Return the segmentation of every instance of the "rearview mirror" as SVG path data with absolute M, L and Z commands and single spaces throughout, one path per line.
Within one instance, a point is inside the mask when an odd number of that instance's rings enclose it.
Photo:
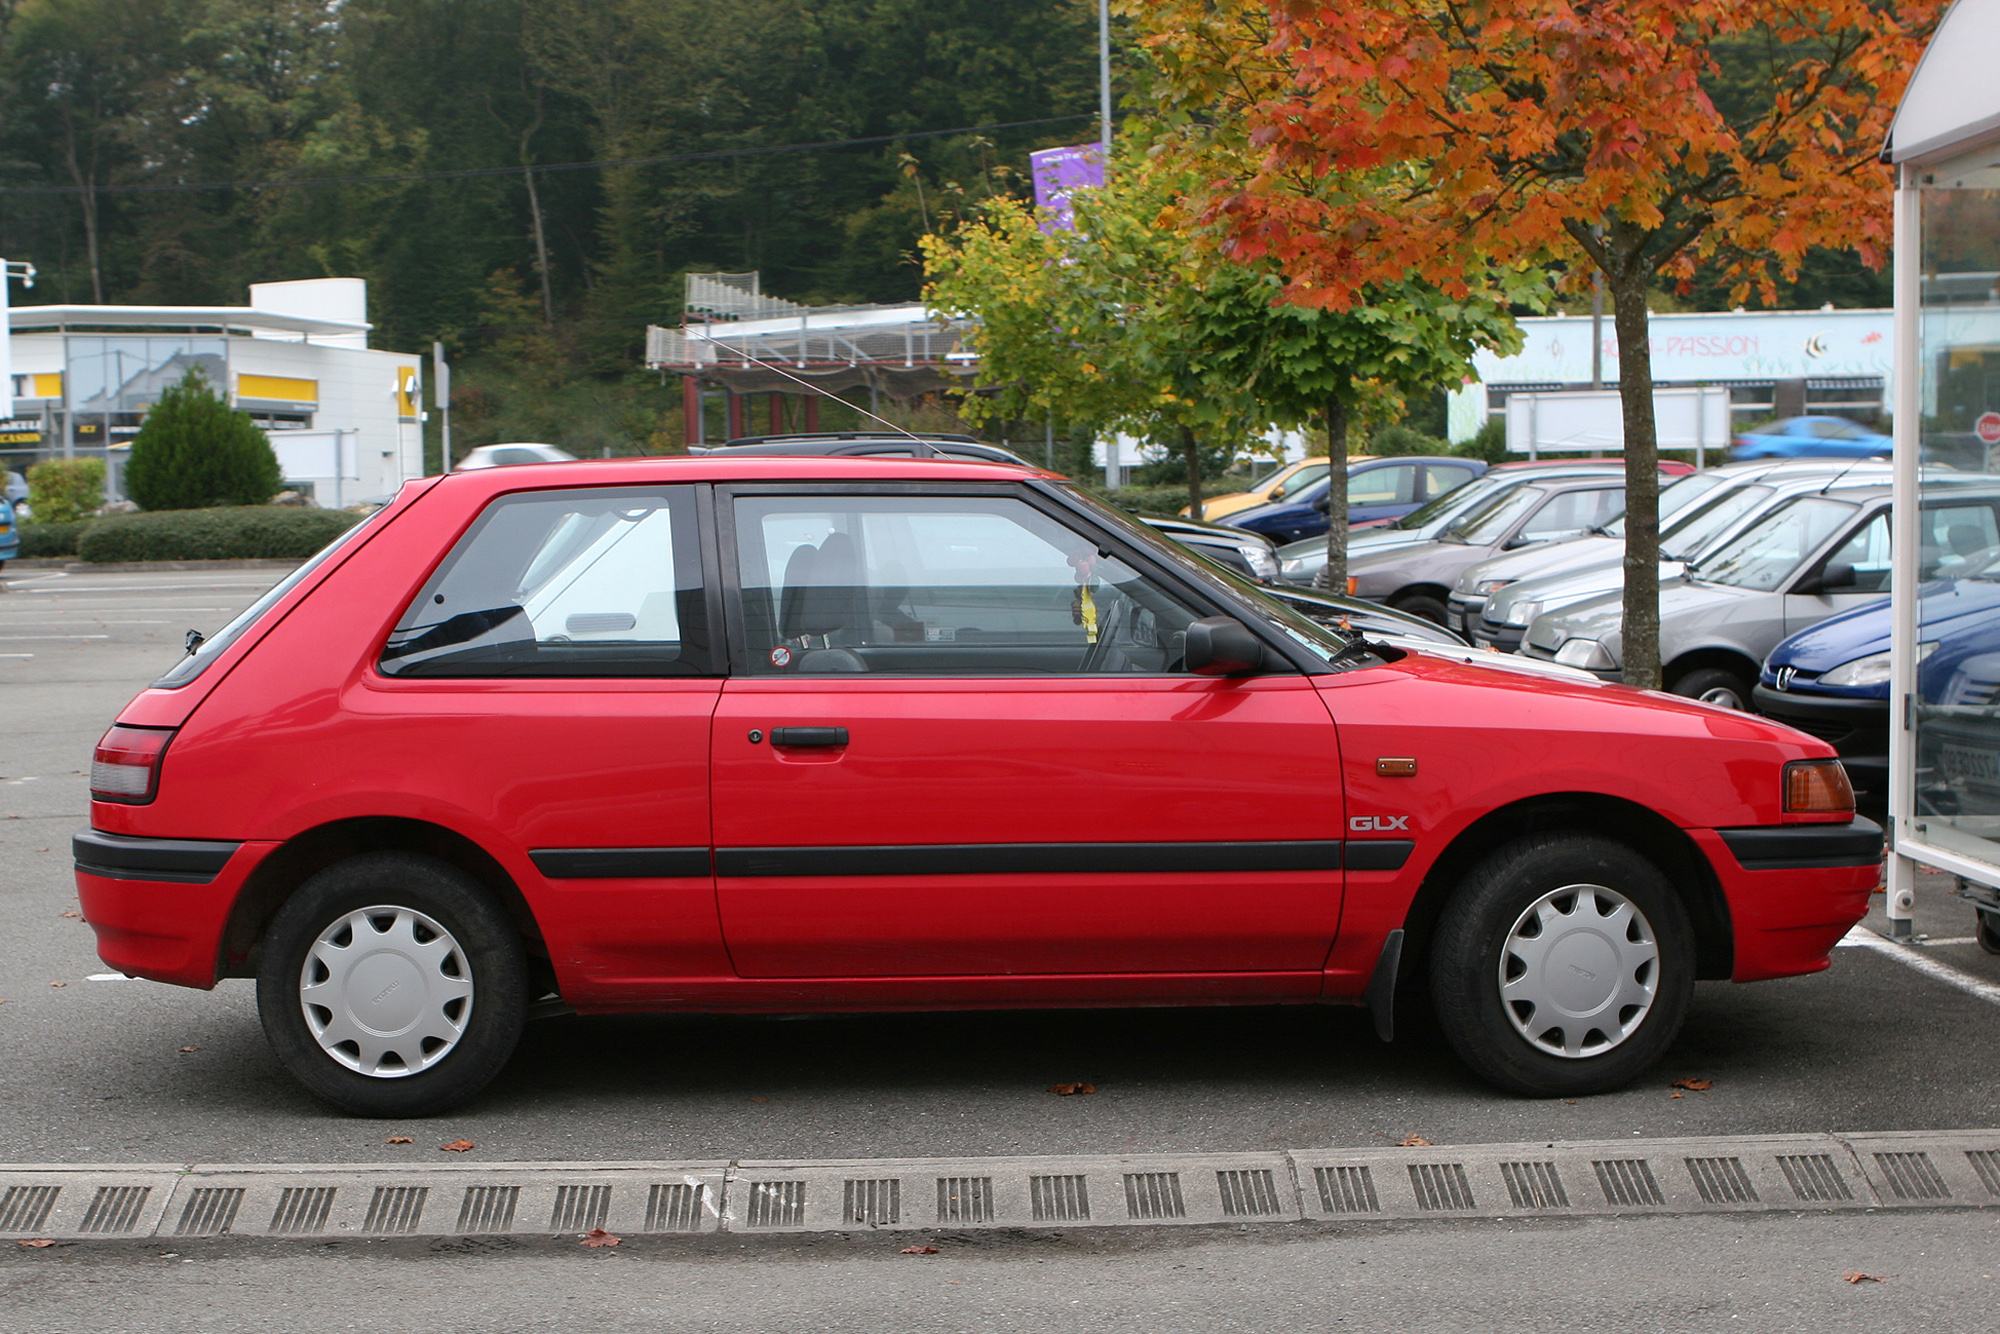
M 1185 645 L 1185 666 L 1190 673 L 1207 676 L 1224 676 L 1256 671 L 1264 664 L 1265 647 L 1244 624 L 1230 617 L 1216 616 L 1195 620 L 1188 626 Z
M 1799 591 L 1804 593 L 1823 594 L 1854 588 L 1857 583 L 1855 571 L 1850 563 L 1829 563 L 1814 577 L 1809 577 Z
M 1287 487 L 1280 485 L 1270 491 L 1270 500 L 1275 501 L 1282 500 L 1287 493 Z
M 1324 496 L 1313 502 L 1313 508 L 1319 512 L 1324 513 L 1330 513 L 1330 496 Z

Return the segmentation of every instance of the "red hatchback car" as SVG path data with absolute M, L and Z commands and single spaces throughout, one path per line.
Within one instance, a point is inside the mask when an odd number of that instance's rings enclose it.
M 1864 910 L 1876 876 L 1881 830 L 1854 815 L 1846 776 L 1823 742 L 1748 715 L 1608 685 L 1529 678 L 1379 645 L 1308 621 L 1057 479 L 1005 465 L 754 456 L 526 466 L 424 480 L 322 552 L 130 703 L 95 752 L 91 825 L 73 844 L 83 905 L 112 968 L 185 987 L 255 976 L 263 1026 L 284 1064 L 318 1096 L 357 1114 L 420 1115 L 464 1101 L 497 1075 L 538 1001 L 578 1010 L 750 1012 L 1320 1002 L 1370 1005 L 1386 1038 L 1395 1005 L 1429 1000 L 1462 1059 L 1499 1087 L 1540 1096 L 1605 1090 L 1644 1070 L 1674 1038 L 1697 978 L 1752 980 L 1814 971 Z

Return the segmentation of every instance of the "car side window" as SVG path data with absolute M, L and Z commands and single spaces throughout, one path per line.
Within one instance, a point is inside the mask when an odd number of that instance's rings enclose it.
M 544 491 L 500 497 L 486 508 L 405 611 L 381 653 L 379 668 L 387 675 L 409 677 L 628 677 L 709 675 L 718 672 L 707 616 L 693 488 L 667 487 Z
M 1471 480 L 1474 474 L 1472 469 L 1456 465 L 1430 464 L 1427 468 L 1427 495 L 1434 498 L 1453 490 Z
M 869 672 L 924 675 L 1027 676 L 1181 673 L 1187 625 L 1198 615 L 1172 594 L 1084 536 L 1022 501 L 999 497 L 846 495 L 738 496 L 733 508 L 747 667 L 754 673 L 792 675 Z
M 1610 519 L 1622 508 L 1623 488 L 1603 489 L 1570 491 L 1556 495 L 1523 525 L 1519 538 L 1528 541 L 1546 540 L 1562 535 L 1579 534 Z
M 1352 475 L 1349 480 L 1348 497 L 1350 505 L 1406 504 L 1415 501 L 1418 470 L 1416 464 L 1372 469 Z
M 1847 593 L 1875 593 L 1887 590 L 1890 576 L 1890 535 L 1888 514 L 1883 512 L 1876 515 L 1828 557 L 1825 569 L 1839 564 L 1849 566 L 1853 572 L 1853 582 L 1827 591 Z
M 1921 578 L 1928 579 L 1940 575 L 1949 576 L 1970 566 L 1984 567 L 1991 561 L 1994 548 L 2000 545 L 2000 524 L 1996 524 L 1995 509 L 1989 502 L 1927 507 L 1923 510 L 1920 537 Z

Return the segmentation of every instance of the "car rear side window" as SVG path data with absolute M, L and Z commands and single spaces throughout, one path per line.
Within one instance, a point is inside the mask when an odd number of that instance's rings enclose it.
M 1197 614 L 1163 588 L 1087 538 L 1024 502 L 997 497 L 845 495 L 744 496 L 733 502 L 748 670 L 787 675 L 866 672 L 926 675 L 1029 676 L 1180 672 L 1187 626 Z
M 702 576 L 696 503 L 692 487 L 544 491 L 504 496 L 490 503 L 403 614 L 380 656 L 380 671 L 403 677 L 628 677 L 710 675 L 717 671 Z

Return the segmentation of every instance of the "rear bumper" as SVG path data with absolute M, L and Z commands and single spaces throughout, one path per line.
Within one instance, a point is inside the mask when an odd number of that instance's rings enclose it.
M 248 876 L 276 844 L 133 838 L 86 830 L 73 839 L 77 885 L 84 916 L 96 934 L 100 958 L 113 969 L 134 976 L 205 990 L 217 981 L 219 947 L 232 905 Z
M 1869 899 L 1880 880 L 1882 829 L 1872 821 L 1858 818 L 1848 824 L 1764 826 L 1755 828 L 1689 831 L 1716 871 L 1729 907 L 1734 935 L 1733 981 L 1745 982 L 1808 973 L 1827 968 L 1831 949 L 1867 912 Z

